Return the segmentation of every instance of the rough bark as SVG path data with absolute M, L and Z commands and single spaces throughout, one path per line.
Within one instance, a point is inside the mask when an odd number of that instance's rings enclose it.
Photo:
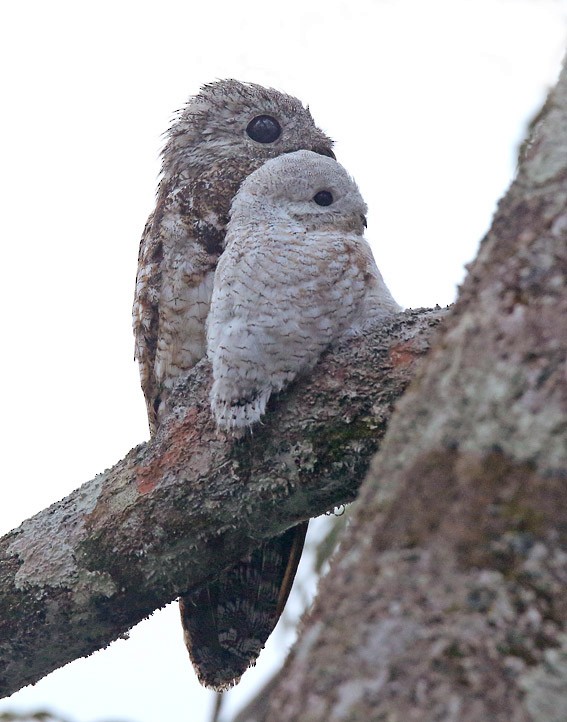
M 567 335 L 567 71 L 565 67 L 524 152 L 517 177 L 500 206 L 442 332 L 399 405 L 361 491 L 354 517 L 282 676 L 266 719 L 272 722 L 438 721 L 473 722 L 565 722 L 567 718 L 567 388 L 565 374 Z
M 415 372 L 415 361 L 427 351 L 430 337 L 444 312 L 439 309 L 404 312 L 380 328 L 327 354 L 313 374 L 279 397 L 262 424 L 254 428 L 253 435 L 238 441 L 216 431 L 209 412 L 210 369 L 204 361 L 175 390 L 170 417 L 152 441 L 134 448 L 123 460 L 0 540 L 0 692 L 3 697 L 71 660 L 107 645 L 157 608 L 208 579 L 249 552 L 255 545 L 296 523 L 353 499 L 382 437 L 393 406 Z

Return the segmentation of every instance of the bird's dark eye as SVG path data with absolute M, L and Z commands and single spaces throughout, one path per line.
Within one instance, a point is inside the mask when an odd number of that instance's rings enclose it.
M 315 203 L 321 206 L 328 206 L 332 204 L 334 200 L 331 192 L 324 190 L 316 193 L 313 199 Z
M 246 131 L 249 137 L 253 140 L 260 143 L 273 143 L 281 134 L 282 129 L 278 121 L 273 117 L 266 115 L 259 115 L 251 120 L 247 127 Z

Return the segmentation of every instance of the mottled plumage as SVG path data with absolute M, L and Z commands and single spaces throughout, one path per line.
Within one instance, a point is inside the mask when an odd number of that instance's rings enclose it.
M 146 399 L 150 429 L 154 431 L 167 400 L 167 393 L 177 377 L 186 372 L 206 354 L 205 325 L 212 289 L 214 271 L 223 247 L 225 230 L 231 200 L 244 178 L 270 158 L 299 149 L 308 149 L 332 156 L 332 142 L 315 125 L 309 112 L 296 98 L 256 85 L 227 80 L 206 85 L 198 95 L 191 99 L 171 128 L 163 153 L 162 178 L 159 185 L 156 206 L 146 225 L 140 246 L 133 316 L 135 339 L 135 355 L 139 362 L 142 386 Z M 275 119 L 282 132 L 271 142 L 257 142 L 246 131 L 257 118 Z
M 140 245 L 133 314 L 135 347 L 152 435 L 167 411 L 168 392 L 177 378 L 191 369 L 206 353 L 205 322 L 209 309 L 215 269 L 223 248 L 230 204 L 243 179 L 270 158 L 304 148 L 332 157 L 332 142 L 314 123 L 310 113 L 296 98 L 253 84 L 224 80 L 204 86 L 179 114 L 169 132 L 163 153 L 162 172 L 155 209 L 146 225 Z M 252 555 L 208 585 L 181 599 L 181 613 L 187 645 L 201 682 L 221 689 L 237 681 L 256 654 L 227 658 L 218 648 L 219 638 L 226 636 L 223 626 L 230 629 L 229 634 L 244 640 L 249 637 L 250 623 L 255 624 L 253 600 L 263 598 L 271 622 L 257 633 L 261 646 L 276 623 L 292 583 L 305 536 L 305 523 L 264 545 Z M 230 608 L 241 610 L 233 614 L 226 611 Z
M 195 593 L 179 599 L 186 644 L 200 681 L 220 691 L 236 683 L 249 666 L 254 664 L 284 609 L 301 555 L 308 524 L 303 522 L 263 545 L 238 564 L 224 572 L 221 583 L 213 583 L 203 587 Z
M 212 410 L 218 425 L 228 429 L 247 427 L 259 420 L 272 393 L 281 390 L 299 374 L 311 370 L 330 343 L 359 332 L 366 326 L 400 309 L 383 281 L 364 236 L 366 206 L 354 182 L 337 162 L 308 151 L 299 151 L 268 161 L 245 180 L 233 202 L 226 238 L 226 247 L 215 273 L 211 308 L 207 323 L 208 354 L 213 365 Z

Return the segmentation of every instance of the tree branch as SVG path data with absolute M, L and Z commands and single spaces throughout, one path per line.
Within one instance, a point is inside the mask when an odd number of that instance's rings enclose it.
M 209 412 L 210 368 L 204 361 L 174 390 L 169 417 L 154 439 L 133 449 L 123 460 L 0 540 L 0 690 L 3 697 L 70 661 L 107 645 L 157 608 L 198 585 L 249 552 L 259 541 L 278 534 L 293 524 L 352 500 L 382 437 L 395 402 L 414 374 L 416 360 L 426 352 L 433 332 L 444 312 L 439 309 L 404 312 L 378 329 L 327 354 L 312 375 L 278 397 L 262 424 L 253 429 L 253 436 L 238 441 L 216 431 Z

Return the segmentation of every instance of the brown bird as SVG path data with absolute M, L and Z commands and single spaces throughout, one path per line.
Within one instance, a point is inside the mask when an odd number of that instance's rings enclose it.
M 304 148 L 334 158 L 331 140 L 316 126 L 308 109 L 292 96 L 254 84 L 225 79 L 205 86 L 180 112 L 169 130 L 162 156 L 162 173 L 154 212 L 149 216 L 140 245 L 133 312 L 135 347 L 152 436 L 167 412 L 168 394 L 176 379 L 190 370 L 206 353 L 206 326 L 217 263 L 223 251 L 230 204 L 242 181 L 269 159 Z M 302 551 L 307 525 L 307 521 L 267 542 L 214 581 L 180 598 L 181 618 L 188 650 L 201 683 L 219 690 L 232 686 L 255 660 L 277 622 L 287 600 Z

